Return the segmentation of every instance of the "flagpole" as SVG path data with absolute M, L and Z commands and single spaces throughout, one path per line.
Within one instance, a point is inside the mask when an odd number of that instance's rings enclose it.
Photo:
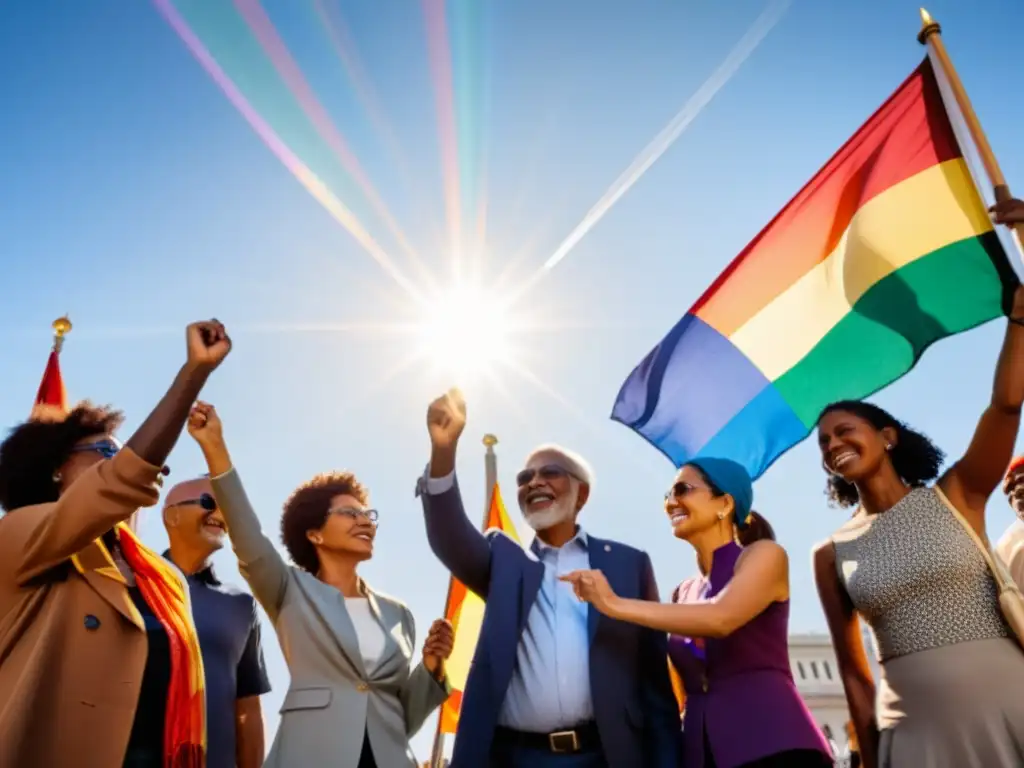
M 917 37 L 918 41 L 928 49 L 945 76 L 980 158 L 993 189 L 995 202 L 1003 202 L 1012 198 L 1008 185 L 962 83 L 953 65 L 942 40 L 940 25 L 931 16 L 926 9 L 920 8 L 922 26 Z M 1013 227 L 1019 241 L 1024 242 L 1024 225 L 1018 224 Z
M 498 438 L 494 435 L 489 433 L 484 435 L 482 441 L 485 448 L 485 500 L 481 530 L 485 529 L 490 518 L 490 510 L 497 481 L 497 457 L 493 447 L 498 443 Z M 445 742 L 445 734 L 441 731 L 442 723 L 443 704 L 439 710 L 435 735 L 430 761 L 428 764 L 430 768 L 443 768 L 443 754 Z M 451 598 L 453 577 L 450 577 L 445 604 L 446 611 Z

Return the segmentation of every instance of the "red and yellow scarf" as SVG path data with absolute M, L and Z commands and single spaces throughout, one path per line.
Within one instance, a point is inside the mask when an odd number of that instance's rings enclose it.
M 192 617 L 188 587 L 173 566 L 140 542 L 128 525 L 120 522 L 116 529 L 123 557 L 134 573 L 140 593 L 166 632 L 169 639 L 171 670 L 164 729 L 164 768 L 206 768 L 206 750 L 205 676 L 197 634 Z

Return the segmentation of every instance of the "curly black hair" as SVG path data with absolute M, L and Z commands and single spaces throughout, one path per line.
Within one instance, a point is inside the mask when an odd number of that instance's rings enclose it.
M 0 446 L 0 507 L 8 512 L 25 506 L 56 501 L 59 496 L 59 485 L 54 480 L 54 475 L 69 458 L 73 447 L 83 439 L 96 435 L 113 433 L 123 422 L 123 414 L 106 406 L 97 406 L 83 401 L 67 414 L 57 419 L 31 419 L 13 428 Z
M 326 522 L 332 498 L 339 495 L 351 495 L 364 504 L 368 503 L 369 492 L 353 473 L 346 471 L 320 473 L 295 489 L 284 504 L 281 522 L 281 539 L 291 558 L 296 565 L 313 574 L 320 570 L 320 562 L 315 547 L 307 537 L 308 531 L 320 529 Z
M 922 433 L 911 428 L 885 410 L 871 403 L 860 401 L 839 401 L 826 406 L 818 417 L 817 424 L 827 414 L 840 411 L 851 414 L 869 423 L 878 431 L 891 427 L 896 433 L 897 438 L 889 454 L 893 466 L 900 478 L 910 487 L 922 487 L 937 477 L 945 459 L 945 454 L 932 440 Z M 827 484 L 826 493 L 832 506 L 849 507 L 859 504 L 859 495 L 855 486 L 837 475 L 830 474 Z
M 766 518 L 755 510 L 751 510 L 742 526 L 734 524 L 736 537 L 740 544 L 745 547 L 759 540 L 776 540 L 776 536 L 773 528 Z M 699 474 L 711 493 L 712 497 L 716 498 L 726 495 L 697 463 L 690 465 Z

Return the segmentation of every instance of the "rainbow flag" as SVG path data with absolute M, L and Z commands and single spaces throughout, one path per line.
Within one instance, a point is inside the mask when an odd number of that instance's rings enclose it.
M 463 693 L 481 628 L 484 612 L 484 601 L 452 577 L 445 616 L 454 625 L 455 635 L 453 650 L 446 664 L 446 672 L 453 692 L 442 706 L 438 728 L 438 732 L 444 734 L 455 734 L 457 729 Z M 499 486 L 496 482 L 492 492 L 488 518 L 483 530 L 499 529 L 518 543 L 519 538 L 514 525 L 509 517 L 502 501 Z
M 674 328 L 628 377 L 615 402 L 612 418 L 638 432 L 678 466 L 701 454 L 737 460 L 756 478 L 813 429 L 822 408 L 833 400 L 866 398 L 908 372 L 931 343 L 1006 314 L 1017 282 L 959 146 L 930 61 L 926 59 L 885 103 L 735 259 Z

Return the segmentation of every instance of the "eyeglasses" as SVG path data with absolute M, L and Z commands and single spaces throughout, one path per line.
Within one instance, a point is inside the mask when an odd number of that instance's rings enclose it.
M 377 525 L 379 515 L 377 510 L 371 508 L 365 509 L 350 507 L 339 507 L 328 509 L 328 515 L 337 515 L 349 518 L 355 520 L 361 517 L 367 518 L 371 524 Z
M 568 477 L 579 479 L 575 474 L 558 465 L 545 465 L 539 468 L 527 468 L 522 470 L 517 474 L 516 479 L 517 486 L 522 487 L 527 485 L 533 481 L 535 477 L 548 481 Z
M 186 499 L 182 500 L 166 505 L 167 508 L 194 505 L 198 505 L 208 512 L 216 511 L 218 507 L 215 497 L 208 493 L 203 493 L 198 498 Z
M 121 448 L 120 442 L 110 438 L 107 438 L 102 440 L 87 444 L 72 446 L 71 453 L 94 452 L 98 453 L 105 459 L 110 459 L 118 453 Z
M 681 498 L 695 491 L 702 490 L 711 490 L 703 486 L 696 486 L 684 481 L 680 481 L 673 484 L 669 491 L 665 492 L 665 499 Z

